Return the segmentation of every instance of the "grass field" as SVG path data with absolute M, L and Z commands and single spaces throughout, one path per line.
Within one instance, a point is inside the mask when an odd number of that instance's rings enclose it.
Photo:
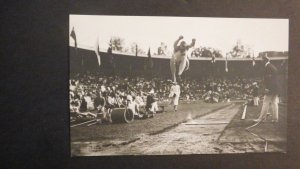
M 232 144 L 232 146 L 239 147 L 240 151 L 249 152 L 264 152 L 264 147 L 266 143 L 265 140 L 267 140 L 268 147 L 266 151 L 277 152 L 286 152 L 287 134 L 287 109 L 286 105 L 279 105 L 279 122 L 275 123 L 270 122 L 272 117 L 268 117 L 266 121 L 248 130 L 252 133 L 250 133 L 245 129 L 250 126 L 256 123 L 252 121 L 258 117 L 261 109 L 262 103 L 257 107 L 251 106 L 247 106 L 246 117 L 244 120 L 241 119 L 243 110 L 241 109 L 235 116 L 232 120 L 230 124 L 226 127 L 219 140 L 220 144 Z
M 98 124 L 90 126 L 83 125 L 76 127 L 70 129 L 71 133 L 71 141 L 94 141 L 116 139 L 133 139 L 137 137 L 141 134 L 153 134 L 165 131 L 191 118 L 203 115 L 215 110 L 220 109 L 226 106 L 230 105 L 230 103 L 226 103 L 208 104 L 201 101 L 189 104 L 184 104 L 180 105 L 178 111 L 176 112 L 173 111 L 171 106 L 165 107 L 166 113 L 157 114 L 154 118 L 142 120 L 136 120 L 132 123 L 128 124 Z

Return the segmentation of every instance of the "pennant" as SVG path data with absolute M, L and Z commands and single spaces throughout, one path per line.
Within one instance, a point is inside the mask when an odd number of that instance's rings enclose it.
M 99 46 L 99 38 L 98 36 L 96 40 L 95 51 L 98 63 L 99 67 L 101 64 L 100 53 L 99 49 L 100 51 Z
M 215 56 L 213 54 L 212 57 L 211 63 L 215 63 Z
M 75 42 L 75 48 L 77 48 L 77 40 L 74 28 L 73 26 L 71 33 L 70 32 L 70 37 L 72 37 Z
M 138 56 L 138 45 L 136 43 L 136 56 Z
M 152 69 L 153 65 L 153 63 L 151 55 L 150 49 L 149 47 L 148 54 L 148 68 Z
M 255 59 L 253 55 L 252 60 L 252 66 L 254 67 L 256 63 L 255 64 Z
M 74 47 L 75 45 L 75 55 L 78 55 L 77 46 L 77 39 L 76 34 L 73 26 L 71 33 L 70 32 L 70 37 L 74 40 L 75 44 Z M 81 56 L 81 66 L 83 66 L 83 56 Z
M 228 72 L 228 63 L 227 56 L 226 54 L 225 67 L 225 71 Z

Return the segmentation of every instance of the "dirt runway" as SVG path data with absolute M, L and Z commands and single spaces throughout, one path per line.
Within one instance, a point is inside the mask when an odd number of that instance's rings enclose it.
M 230 105 L 199 117 L 194 117 L 187 113 L 186 121 L 170 129 L 163 132 L 152 134 L 141 133 L 134 139 L 124 141 L 119 139 L 110 140 L 109 144 L 106 144 L 102 141 L 78 142 L 73 142 L 71 147 L 77 149 L 76 156 L 99 156 L 122 155 L 158 155 L 191 154 L 209 154 L 232 153 L 264 152 L 265 142 L 247 132 L 245 128 L 250 125 L 249 121 L 245 121 L 239 120 L 243 109 L 241 104 L 234 103 Z M 273 142 L 268 145 L 268 151 L 273 152 L 284 152 L 286 141 L 284 136 L 275 129 L 277 128 L 282 128 L 282 126 L 267 123 L 257 127 L 261 133 L 266 133 L 265 129 L 267 129 L 268 136 L 273 138 Z M 253 112 L 257 112 L 258 108 L 254 109 L 250 108 L 249 112 L 253 117 Z M 272 132 L 270 129 L 276 130 L 278 132 Z M 282 118 L 284 113 L 280 113 Z

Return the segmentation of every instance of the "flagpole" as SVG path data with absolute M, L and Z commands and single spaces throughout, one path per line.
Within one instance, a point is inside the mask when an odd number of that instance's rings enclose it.
M 136 43 L 136 56 L 138 56 L 138 45 Z
M 228 65 L 227 52 L 226 54 L 225 67 L 225 71 L 228 72 Z
M 150 46 L 148 52 L 147 67 L 147 71 L 148 77 L 152 79 L 152 69 L 153 65 L 151 55 Z
M 214 54 L 212 54 L 212 62 L 211 60 L 212 64 L 212 92 L 211 99 L 213 104 L 213 100 L 214 88 L 214 80 L 215 82 L 214 75 L 215 72 L 214 71 L 215 57 Z
M 77 40 L 77 39 L 74 26 L 73 26 L 72 30 L 70 34 L 70 35 L 73 39 L 75 44 L 74 43 L 75 51 L 75 56 L 77 59 L 78 55 Z M 82 70 L 83 62 L 83 58 L 81 54 L 81 64 L 80 68 L 81 66 L 81 72 Z

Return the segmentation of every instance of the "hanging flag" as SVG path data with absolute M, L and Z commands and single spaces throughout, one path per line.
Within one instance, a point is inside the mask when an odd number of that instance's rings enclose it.
M 215 57 L 213 53 L 211 63 L 215 63 Z
M 70 37 L 74 40 L 75 44 L 74 47 L 75 45 L 75 55 L 77 56 L 78 55 L 77 46 L 77 39 L 76 34 L 73 26 L 71 33 L 70 32 Z M 81 66 L 83 66 L 83 56 L 81 56 Z
M 99 67 L 101 64 L 100 54 L 99 43 L 99 38 L 98 36 L 96 40 L 95 51 L 98 63 Z
M 107 48 L 107 53 L 110 65 L 113 66 L 115 65 L 114 57 L 112 53 L 112 45 L 110 42 L 108 49 Z
M 71 33 L 70 34 L 70 35 L 73 39 L 75 42 L 75 48 L 77 48 L 77 41 L 75 31 L 73 26 Z
M 151 69 L 152 69 L 153 65 L 153 63 L 151 55 L 150 49 L 149 47 L 148 54 L 148 68 Z
M 228 63 L 227 56 L 226 54 L 225 67 L 225 71 L 228 72 Z
M 136 43 L 136 56 L 138 56 L 138 45 Z
M 256 62 L 255 64 L 255 59 L 253 55 L 252 60 L 252 65 L 255 66 Z

